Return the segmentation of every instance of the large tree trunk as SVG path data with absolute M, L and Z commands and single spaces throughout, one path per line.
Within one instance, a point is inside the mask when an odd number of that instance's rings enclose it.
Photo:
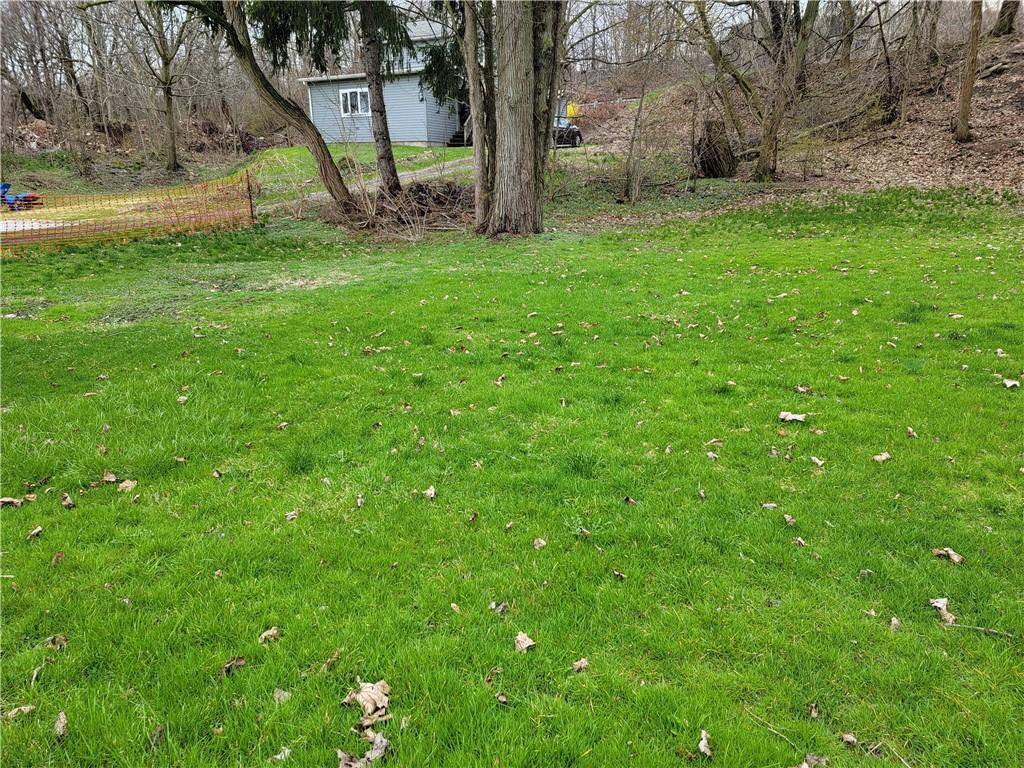
M 334 162 L 322 135 L 302 109 L 293 101 L 283 96 L 268 79 L 254 56 L 241 0 L 225 0 L 223 4 L 225 17 L 229 25 L 224 38 L 235 55 L 241 69 L 264 103 L 279 117 L 296 130 L 312 153 L 317 164 L 319 175 L 332 199 L 340 205 L 353 206 L 355 202 L 345 183 L 338 167 Z
M 383 80 L 380 39 L 375 19 L 374 3 L 364 2 L 359 5 L 359 24 L 360 42 L 368 88 L 371 117 L 371 124 L 375 145 L 381 187 L 388 195 L 395 196 L 401 194 L 401 186 L 394 158 L 384 99 Z
M 541 223 L 537 218 L 534 131 L 534 90 L 533 13 L 532 3 L 498 2 L 496 12 L 497 70 L 496 85 L 496 160 L 492 210 L 487 231 L 491 236 L 503 233 L 527 234 L 541 231 Z
M 990 34 L 994 37 L 1006 36 L 1014 33 L 1014 21 L 1021 4 L 1020 0 L 1002 0 L 995 24 Z
M 972 138 L 969 125 L 972 100 L 977 71 L 978 50 L 980 41 L 982 20 L 982 0 L 972 0 L 971 7 L 971 24 L 967 55 L 965 60 L 959 99 L 958 112 L 954 132 L 954 137 L 957 142 L 969 142 Z

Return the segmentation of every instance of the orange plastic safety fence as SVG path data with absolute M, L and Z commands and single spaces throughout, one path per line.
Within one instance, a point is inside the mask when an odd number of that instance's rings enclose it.
M 156 238 L 170 235 L 215 230 L 237 229 L 251 225 L 254 220 L 251 186 L 246 173 L 236 179 L 137 192 L 83 195 L 42 194 L 21 204 L 0 202 L 0 250 L 5 253 L 39 246 L 107 241 L 121 241 L 145 237 Z

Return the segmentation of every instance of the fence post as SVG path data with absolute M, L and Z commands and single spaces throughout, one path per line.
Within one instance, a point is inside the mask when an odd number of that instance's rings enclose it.
M 250 223 L 254 224 L 255 222 L 253 200 L 249 171 L 246 169 L 245 174 L 246 186 L 248 198 L 250 218 Z

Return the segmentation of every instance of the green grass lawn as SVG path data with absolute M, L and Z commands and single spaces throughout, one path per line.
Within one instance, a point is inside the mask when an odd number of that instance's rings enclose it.
M 258 766 L 288 746 L 291 766 L 336 766 L 335 749 L 361 753 L 369 746 L 350 730 L 360 715 L 340 702 L 357 680 L 390 682 L 392 720 L 374 726 L 392 742 L 384 766 L 685 766 L 706 729 L 717 766 L 795 766 L 809 753 L 829 756 L 831 766 L 1019 766 L 1024 749 L 1024 391 L 1002 385 L 1024 371 L 1024 233 L 1018 204 L 959 193 L 886 193 L 777 206 L 659 227 L 569 231 L 498 243 L 463 234 L 387 246 L 309 222 L 279 223 L 253 231 L 26 255 L 3 264 L 3 392 L 2 495 L 39 494 L 36 502 L 3 509 L 3 709 L 33 704 L 36 710 L 1 723 L 6 766 Z M 946 628 L 928 601 L 942 596 L 959 623 Z M 102 479 L 106 470 L 138 484 L 126 493 Z M 966 558 L 959 566 L 931 555 L 948 546 Z M 526 655 L 513 649 L 518 631 L 537 642 Z M 58 741 L 53 722 L 65 711 L 68 735 Z M 240 655 L 247 664 L 224 677 L 221 666 Z M 780 423 L 782 410 L 806 414 L 806 422 Z M 274 625 L 281 639 L 260 645 L 259 635 Z
M 325 189 L 318 177 L 314 157 L 304 145 L 266 150 L 259 153 L 240 168 L 249 170 L 259 183 L 261 202 L 278 202 Z M 472 147 L 438 147 L 428 148 L 394 144 L 393 151 L 399 173 L 418 170 L 472 156 Z M 348 182 L 377 177 L 375 148 L 373 144 L 331 144 L 330 148 L 335 161 L 343 161 L 343 172 Z

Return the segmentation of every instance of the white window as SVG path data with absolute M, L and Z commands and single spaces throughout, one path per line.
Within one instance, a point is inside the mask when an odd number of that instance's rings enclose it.
M 358 88 L 356 89 L 346 89 L 340 90 L 341 115 L 370 115 L 368 89 L 364 88 Z

